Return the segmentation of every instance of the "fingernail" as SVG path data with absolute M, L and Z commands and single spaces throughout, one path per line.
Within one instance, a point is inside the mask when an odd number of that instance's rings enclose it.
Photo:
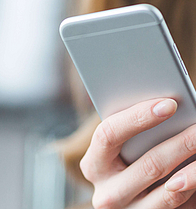
M 183 174 L 178 174 L 176 175 L 170 179 L 165 183 L 165 189 L 168 191 L 174 192 L 179 190 L 183 188 L 185 185 L 185 178 Z
M 177 107 L 177 105 L 176 101 L 175 101 L 172 99 L 167 99 L 165 100 L 164 100 L 160 102 L 154 106 L 153 111 L 155 114 L 156 115 L 160 117 L 164 117 L 168 116 L 172 114 L 176 111 Z

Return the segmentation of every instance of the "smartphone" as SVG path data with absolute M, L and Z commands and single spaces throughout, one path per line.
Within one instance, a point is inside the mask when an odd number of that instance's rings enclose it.
M 156 127 L 137 135 L 124 143 L 121 152 L 121 156 L 128 165 L 133 162 L 150 149 L 165 140 L 177 134 L 196 122 L 196 101 L 195 90 L 188 75 L 188 73 L 162 15 L 160 11 L 153 6 L 145 4 L 131 6 L 110 10 L 84 15 L 69 18 L 64 20 L 60 27 L 60 33 L 63 41 L 74 63 L 90 97 L 96 109 L 102 120 L 113 114 L 128 108 L 137 103 L 154 98 L 174 98 L 178 103 L 178 110 L 174 116 Z

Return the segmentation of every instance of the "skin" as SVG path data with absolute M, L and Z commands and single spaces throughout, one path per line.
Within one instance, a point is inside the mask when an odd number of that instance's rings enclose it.
M 192 209 L 196 208 L 195 204 L 196 176 L 196 161 L 190 164 L 173 175 L 167 182 L 150 191 L 148 189 L 151 185 L 169 174 L 177 166 L 191 156 L 196 153 L 196 124 L 181 133 L 163 142 L 146 153 L 140 158 L 129 166 L 125 165 L 119 155 L 123 143 L 127 140 L 139 133 L 154 127 L 173 116 L 178 106 L 174 100 L 162 98 L 148 101 L 140 103 L 123 111 L 109 117 L 100 124 L 95 131 L 90 145 L 85 155 L 81 161 L 80 166 L 85 178 L 93 184 L 95 189 L 93 199 L 93 205 L 95 209 L 139 209 L 143 208 L 148 209 L 168 209 L 172 208 L 185 209 Z

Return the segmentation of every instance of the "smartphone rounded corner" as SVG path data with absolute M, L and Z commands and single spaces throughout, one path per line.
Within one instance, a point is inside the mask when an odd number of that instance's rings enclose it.
M 59 27 L 59 33 L 62 39 L 63 41 L 64 39 L 64 31 L 66 28 L 67 23 L 66 25 L 67 19 L 66 19 L 62 22 L 61 23 Z
M 148 4 L 142 4 L 142 7 L 146 8 L 145 9 L 148 13 L 148 14 L 152 16 L 155 21 L 159 24 L 163 21 L 163 16 L 161 12 L 159 11 L 160 10 L 155 7 L 155 6 Z
M 63 27 L 62 22 L 59 27 L 59 32 L 61 39 L 63 39 L 62 30 L 63 32 Z
M 71 36 L 71 33 L 68 31 L 70 31 L 69 28 L 72 27 L 73 23 L 72 18 L 66 18 L 66 19 L 62 21 L 59 27 L 59 32 L 62 39 L 64 41 L 69 37 Z

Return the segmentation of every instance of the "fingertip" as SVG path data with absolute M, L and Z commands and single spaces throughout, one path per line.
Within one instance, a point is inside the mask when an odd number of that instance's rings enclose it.
M 167 191 L 174 192 L 178 191 L 184 187 L 185 185 L 185 177 L 183 173 L 178 173 L 180 174 L 177 174 L 170 178 L 165 184 L 165 188 Z
M 159 117 L 167 117 L 172 115 L 176 112 L 177 108 L 177 106 L 178 106 L 176 101 L 172 99 L 166 99 L 162 101 L 161 101 L 154 106 L 153 109 L 154 114 Z

